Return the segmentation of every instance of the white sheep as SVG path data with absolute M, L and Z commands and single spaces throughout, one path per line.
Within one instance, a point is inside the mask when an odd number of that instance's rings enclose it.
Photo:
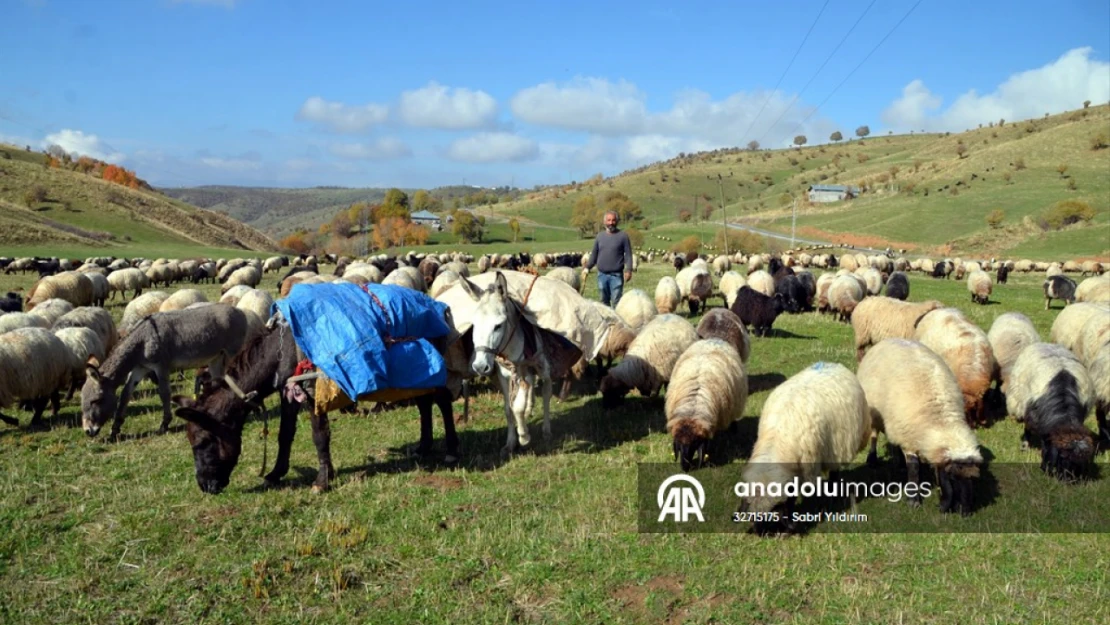
M 460 281 L 462 278 L 458 273 L 450 269 L 441 269 L 430 287 L 428 294 L 434 299 Z
M 123 338 L 128 333 L 140 322 L 145 318 L 159 311 L 161 305 L 170 295 L 162 291 L 150 291 L 133 299 L 126 307 L 121 321 L 118 326 L 119 337 Z
M 655 303 L 658 314 L 667 314 L 676 312 L 681 299 L 681 293 L 677 283 L 673 277 L 667 276 L 663 276 L 657 285 L 654 298 Z
M 866 268 L 861 268 L 861 272 L 857 273 L 864 281 L 866 293 L 871 296 L 879 295 L 882 291 L 883 281 L 881 273 L 877 270 L 873 268 L 868 267 Z
M 971 300 L 985 306 L 989 301 L 992 290 L 992 281 L 990 275 L 983 271 L 979 270 L 978 271 L 970 272 L 967 277 L 967 288 L 971 295 Z
M 220 297 L 219 302 L 233 306 L 237 305 L 240 298 L 247 293 L 255 289 L 245 285 L 238 285 L 230 289 Z
M 736 420 L 742 417 L 748 394 L 747 374 L 734 345 L 716 338 L 697 340 L 685 350 L 675 363 L 665 397 L 666 427 L 673 440 L 673 450 L 684 471 L 689 470 L 696 460 L 699 467 L 704 462 L 706 447 L 715 434 L 725 430 Z
M 68 328 L 81 327 L 92 330 L 97 336 L 104 348 L 106 354 L 112 350 L 118 341 L 118 332 L 112 315 L 105 309 L 98 307 L 78 307 L 58 319 L 53 325 L 51 329 L 55 331 Z
M 900 338 L 909 339 L 914 337 L 915 327 L 919 320 L 931 311 L 944 307 L 943 303 L 936 300 L 931 300 L 918 303 L 911 303 L 885 296 L 875 296 L 866 298 L 856 306 L 851 317 L 851 324 L 854 331 L 857 360 L 861 360 L 869 347 L 887 338 Z
M 110 293 L 110 286 L 105 274 L 94 272 L 88 272 L 84 274 L 92 284 L 92 299 L 91 304 L 99 306 L 104 305 Z
M 918 483 L 920 479 L 920 461 L 924 460 L 936 470 L 941 485 L 941 512 L 959 511 L 965 515 L 970 514 L 972 505 L 972 478 L 977 477 L 983 460 L 977 438 L 967 424 L 962 394 L 954 374 L 940 357 L 921 343 L 904 339 L 887 339 L 874 346 L 859 364 L 857 376 L 864 390 L 872 421 L 871 450 L 867 460 L 871 465 L 877 462 L 876 444 L 878 432 L 885 433 L 887 441 L 904 452 L 908 473 L 908 483 Z M 923 494 L 918 492 L 908 497 L 912 505 L 919 505 Z
M 66 399 L 72 398 L 77 388 L 83 385 L 86 375 L 86 364 L 90 357 L 96 357 L 98 361 L 102 361 L 106 356 L 106 350 L 101 340 L 93 330 L 85 327 L 69 327 L 55 330 L 54 334 L 66 345 L 68 358 L 67 365 L 69 372 L 69 389 Z
M 221 288 L 221 294 L 238 285 L 245 285 L 253 288 L 258 286 L 261 280 L 261 273 L 257 268 L 247 265 L 239 268 L 232 272 Z
M 1050 338 L 1051 342 L 1061 345 L 1073 352 L 1077 352 L 1084 325 L 1093 317 L 1110 315 L 1110 306 L 1097 303 L 1078 303 L 1064 308 L 1057 314 L 1050 331 Z
M 824 313 L 832 311 L 829 299 L 829 290 L 831 285 L 837 276 L 833 273 L 824 273 L 817 278 L 816 287 L 816 295 L 815 300 L 817 304 L 817 311 Z
M 1011 312 L 1003 314 L 996 318 L 988 333 L 988 339 L 999 370 L 1000 389 L 1005 394 L 1013 365 L 1021 351 L 1029 345 L 1041 342 L 1039 334 L 1028 317 L 1020 313 Z
M 656 317 L 643 328 L 629 347 L 624 359 L 603 378 L 600 386 L 604 407 L 613 407 L 634 387 L 644 396 L 654 396 L 670 378 L 675 363 L 680 355 L 698 338 L 694 327 L 684 318 L 674 314 L 663 314 Z
M 363 263 L 353 263 L 348 266 L 344 272 L 344 277 L 349 278 L 355 276 L 360 276 L 364 278 L 369 282 L 380 284 L 384 278 L 380 269 L 374 265 Z
M 986 425 L 984 406 L 984 397 L 997 374 L 997 364 L 985 332 L 965 317 L 957 308 L 941 308 L 928 313 L 918 321 L 913 338 L 937 353 L 951 369 L 963 394 L 968 421 L 977 425 Z
M 737 271 L 725 271 L 719 282 L 718 289 L 724 299 L 726 307 L 730 308 L 735 300 L 737 294 L 740 289 L 747 284 L 744 278 Z
M 57 417 L 60 404 L 60 391 L 65 388 L 69 374 L 67 365 L 69 354 L 65 344 L 49 330 L 36 327 L 24 327 L 5 333 L 0 341 L 0 411 L 8 407 L 17 400 L 31 401 L 33 410 L 32 427 L 43 426 L 42 415 L 49 400 L 53 405 L 53 416 Z M 0 420 L 12 426 L 19 426 L 18 420 L 0 413 Z
M 1077 340 L 1072 351 L 1081 362 L 1088 366 L 1101 348 L 1110 342 L 1110 309 L 1104 314 L 1095 314 L 1088 318 L 1081 329 Z
M 41 327 L 50 328 L 60 318 L 74 309 L 74 305 L 65 300 L 59 299 L 49 299 L 41 303 L 28 313 L 46 320 L 46 325 Z
M 713 291 L 712 279 L 707 269 L 703 266 L 696 266 L 692 265 L 679 271 L 675 277 L 680 293 L 680 299 L 686 301 L 691 315 L 696 315 L 701 305 L 706 304 Z
M 776 387 L 766 399 L 759 419 L 757 439 L 741 479 L 754 491 L 763 485 L 762 495 L 753 493 L 743 501 L 742 510 L 760 513 L 779 511 L 779 521 L 761 521 L 755 525 L 761 534 L 777 527 L 793 530 L 792 516 L 795 497 L 775 497 L 765 494 L 768 484 L 785 485 L 797 477 L 801 483 L 812 483 L 817 477 L 829 471 L 831 481 L 867 444 L 871 434 L 871 417 L 863 388 L 854 373 L 841 364 L 818 361 Z
M 726 256 L 717 256 L 713 261 L 713 267 L 715 275 L 720 276 L 731 269 L 731 260 Z
M 252 289 L 241 297 L 235 305 L 236 308 L 244 312 L 247 318 L 248 336 L 244 344 L 263 333 L 266 322 L 270 319 L 271 311 L 274 301 L 271 295 L 264 290 Z
M 29 313 L 16 312 L 0 315 L 0 336 L 21 328 L 36 328 L 45 329 L 49 328 L 51 324 L 47 318 Z
M 30 290 L 25 309 L 30 312 L 36 306 L 44 301 L 56 298 L 66 300 L 74 306 L 85 306 L 93 303 L 93 284 L 87 275 L 75 272 L 65 272 L 40 279 Z
M 1099 428 L 1100 445 L 1104 449 L 1110 449 L 1110 341 L 1103 344 L 1092 353 L 1088 353 L 1087 369 L 1094 389 L 1094 396 L 1096 417 Z
M 546 274 L 546 277 L 558 280 L 565 283 L 579 293 L 583 292 L 583 283 L 582 276 L 579 271 L 569 267 L 556 267 Z
M 847 322 L 850 320 L 855 309 L 864 298 L 864 288 L 858 278 L 852 274 L 847 274 L 835 278 L 829 287 L 828 300 L 830 308 L 838 313 L 839 320 Z
M 139 297 L 142 293 L 143 289 L 150 286 L 150 281 L 142 271 L 136 268 L 129 267 L 114 271 L 107 276 L 110 290 L 109 299 L 114 299 L 116 293 L 120 294 L 122 298 L 126 298 L 126 291 L 134 291 L 134 297 Z
M 1042 455 L 1042 469 L 1066 480 L 1082 473 L 1093 460 L 1096 449 L 1095 437 L 1083 424 L 1094 401 L 1094 386 L 1087 370 L 1071 351 L 1059 345 L 1047 343 L 1036 343 L 1025 348 L 1018 357 L 1013 366 L 1006 401 L 1007 412 L 1024 425 L 1022 440 L 1023 447 L 1031 446 L 1039 439 Z
M 634 332 L 638 332 L 657 315 L 656 305 L 653 299 L 641 289 L 632 289 L 624 293 L 615 307 L 615 312 Z
M 1075 302 L 1086 302 L 1110 304 L 1110 273 L 1106 273 L 1099 276 L 1091 277 L 1085 279 L 1076 287 L 1075 298 Z
M 283 266 L 283 259 L 279 256 L 266 258 L 262 266 L 263 273 L 279 272 Z
M 775 285 L 773 277 L 766 271 L 762 270 L 758 270 L 748 274 L 746 285 L 756 291 L 769 297 L 773 297 L 775 293 Z
M 179 289 L 168 297 L 160 306 L 159 312 L 166 312 L 184 309 L 190 305 L 195 303 L 208 301 L 207 297 L 201 291 L 194 289 Z

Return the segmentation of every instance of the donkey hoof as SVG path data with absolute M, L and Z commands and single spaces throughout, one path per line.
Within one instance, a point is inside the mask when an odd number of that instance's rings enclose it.
M 313 494 L 321 494 L 326 492 L 330 488 L 325 485 L 313 484 L 311 490 Z
M 449 454 L 445 456 L 444 462 L 451 465 L 459 463 L 459 457 L 453 454 Z

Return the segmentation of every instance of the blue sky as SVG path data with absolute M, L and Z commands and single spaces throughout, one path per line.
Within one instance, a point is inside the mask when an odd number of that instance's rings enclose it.
M 936 0 L 824 0 L 699 2 L 383 2 L 237 0 L 5 0 L 0 53 L 0 139 L 41 148 L 55 142 L 68 150 L 122 162 L 156 185 L 365 186 L 428 187 L 456 183 L 529 186 L 611 174 L 686 152 L 759 142 L 766 147 L 780 147 L 802 133 L 814 144 L 868 123 L 873 134 L 914 130 L 962 130 L 991 120 L 1035 117 L 1110 99 L 1110 3 L 1100 0 L 979 2 Z

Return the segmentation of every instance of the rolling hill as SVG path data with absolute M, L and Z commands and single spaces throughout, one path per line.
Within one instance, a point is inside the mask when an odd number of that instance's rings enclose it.
M 0 250 L 5 254 L 25 253 L 73 256 L 119 254 L 159 256 L 188 256 L 208 253 L 221 255 L 230 251 L 273 251 L 277 246 L 270 238 L 222 213 L 201 209 L 151 190 L 133 189 L 69 169 L 44 167 L 44 155 L 0 143 Z

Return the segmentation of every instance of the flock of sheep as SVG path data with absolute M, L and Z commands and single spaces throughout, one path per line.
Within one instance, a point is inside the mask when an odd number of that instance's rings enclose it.
M 660 279 L 652 295 L 638 288 L 627 291 L 613 310 L 594 303 L 613 323 L 598 358 L 605 363 L 597 387 L 605 407 L 616 406 L 633 388 L 647 397 L 665 392 L 666 427 L 683 470 L 702 463 L 712 438 L 742 416 L 749 394 L 747 364 L 755 345 L 749 333 L 766 336 L 781 313 L 825 312 L 853 325 L 858 373 L 838 364 L 816 362 L 774 389 L 761 411 L 757 442 L 744 474 L 747 481 L 788 481 L 791 466 L 803 480 L 848 464 L 869 442 L 873 459 L 879 433 L 904 453 L 911 480 L 920 478 L 921 460 L 938 473 L 942 490 L 942 510 L 971 513 L 970 484 L 983 461 L 973 428 L 987 425 L 986 404 L 1004 395 L 1008 413 L 1025 424 L 1024 442 L 1041 446 L 1044 469 L 1063 478 L 1083 473 L 1099 445 L 1110 445 L 1110 277 L 1097 262 L 1038 264 L 1027 261 L 914 260 L 857 254 L 734 255 L 711 257 L 641 252 L 634 264 L 666 262 L 677 271 Z M 133 386 L 148 375 L 158 383 L 167 425 L 170 417 L 169 376 L 175 371 L 223 362 L 264 331 L 274 298 L 259 286 L 266 273 L 284 273 L 275 285 L 282 297 L 295 285 L 337 281 L 394 284 L 436 296 L 469 275 L 470 254 L 408 254 L 400 257 L 338 258 L 332 273 L 322 273 L 315 257 L 186 261 L 92 258 L 83 263 L 56 262 L 59 273 L 42 277 L 25 297 L 10 292 L 0 303 L 0 410 L 21 399 L 34 413 L 32 425 L 40 425 L 49 401 L 57 415 L 62 392 L 72 395 L 83 383 L 82 412 L 86 431 L 92 435 L 113 414 L 116 435 Z M 960 312 L 936 300 L 910 303 L 908 272 L 965 280 L 972 301 L 987 303 L 995 283 L 1005 283 L 1009 271 L 1046 271 L 1045 296 L 1071 302 L 1056 318 L 1048 344 L 1021 313 L 1003 313 L 986 333 Z M 476 260 L 479 271 L 513 268 L 545 273 L 582 292 L 587 273 L 582 255 L 486 255 Z M 185 281 L 222 283 L 220 302 L 210 302 L 199 289 L 148 290 Z M 746 503 L 753 510 L 790 510 L 794 500 L 759 498 Z M 132 293 L 118 328 L 103 305 Z M 583 359 L 570 370 L 560 398 L 566 397 L 571 380 L 584 378 L 589 365 Z M 34 259 L 4 259 L 7 272 L 36 268 Z M 1083 425 L 1092 406 L 1096 411 L 1101 441 Z M 692 316 L 707 310 L 696 328 L 682 313 L 683 304 Z M 1093 273 L 1079 285 L 1063 274 Z M 725 307 L 708 308 L 713 297 L 720 297 Z M 829 269 L 816 277 L 810 269 Z

